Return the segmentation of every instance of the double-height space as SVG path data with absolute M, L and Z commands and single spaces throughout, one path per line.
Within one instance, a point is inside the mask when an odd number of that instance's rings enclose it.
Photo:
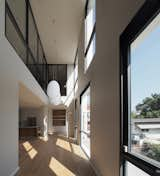
M 160 71 L 160 0 L 154 0 L 80 0 L 0 0 L 0 176 L 160 176 L 160 85 L 159 81 Z

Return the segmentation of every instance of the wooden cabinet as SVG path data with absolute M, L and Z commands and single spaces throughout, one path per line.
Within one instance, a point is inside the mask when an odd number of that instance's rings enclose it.
M 19 136 L 22 137 L 29 137 L 38 136 L 38 133 L 39 127 L 35 126 L 36 127 L 23 127 L 19 128 Z
M 66 110 L 53 110 L 53 126 L 65 126 L 66 124 Z

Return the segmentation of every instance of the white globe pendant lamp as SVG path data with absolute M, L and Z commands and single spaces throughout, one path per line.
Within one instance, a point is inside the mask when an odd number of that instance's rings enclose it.
M 47 87 L 47 94 L 49 98 L 49 100 L 52 105 L 58 105 L 62 103 L 61 98 L 60 90 L 60 86 L 58 82 L 54 80 L 52 81 L 50 81 Z

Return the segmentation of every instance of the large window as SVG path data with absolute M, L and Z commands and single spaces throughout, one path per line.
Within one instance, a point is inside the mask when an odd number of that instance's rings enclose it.
M 139 175 L 145 176 L 152 175 L 160 175 L 160 105 L 160 84 L 159 80 L 160 72 L 160 39 L 159 41 L 160 33 L 160 14 L 158 13 L 160 9 L 160 1 L 154 1 L 146 2 L 133 20 L 123 33 L 121 37 L 121 56 L 122 60 L 121 65 L 121 71 L 122 103 L 121 110 L 122 120 L 122 132 L 121 130 L 122 138 L 122 150 L 121 152 L 125 169 L 124 170 L 126 176 Z
M 89 87 L 82 93 L 81 98 L 81 146 L 89 157 L 90 157 L 90 87 Z
M 87 70 L 92 61 L 92 60 L 94 57 L 96 49 L 96 38 L 95 31 L 96 15 L 96 0 L 87 0 L 86 6 L 85 23 L 85 66 L 84 64 L 85 71 Z

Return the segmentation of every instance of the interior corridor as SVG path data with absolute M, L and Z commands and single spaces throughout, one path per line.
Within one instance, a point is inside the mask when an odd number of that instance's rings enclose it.
M 88 159 L 84 153 L 79 146 L 70 141 L 64 137 L 59 135 L 53 135 L 48 138 L 49 139 L 39 138 L 34 138 L 27 140 L 20 140 L 19 149 L 19 163 L 20 169 L 16 176 L 50 176 L 84 176 L 95 176 L 95 174 L 92 168 Z

